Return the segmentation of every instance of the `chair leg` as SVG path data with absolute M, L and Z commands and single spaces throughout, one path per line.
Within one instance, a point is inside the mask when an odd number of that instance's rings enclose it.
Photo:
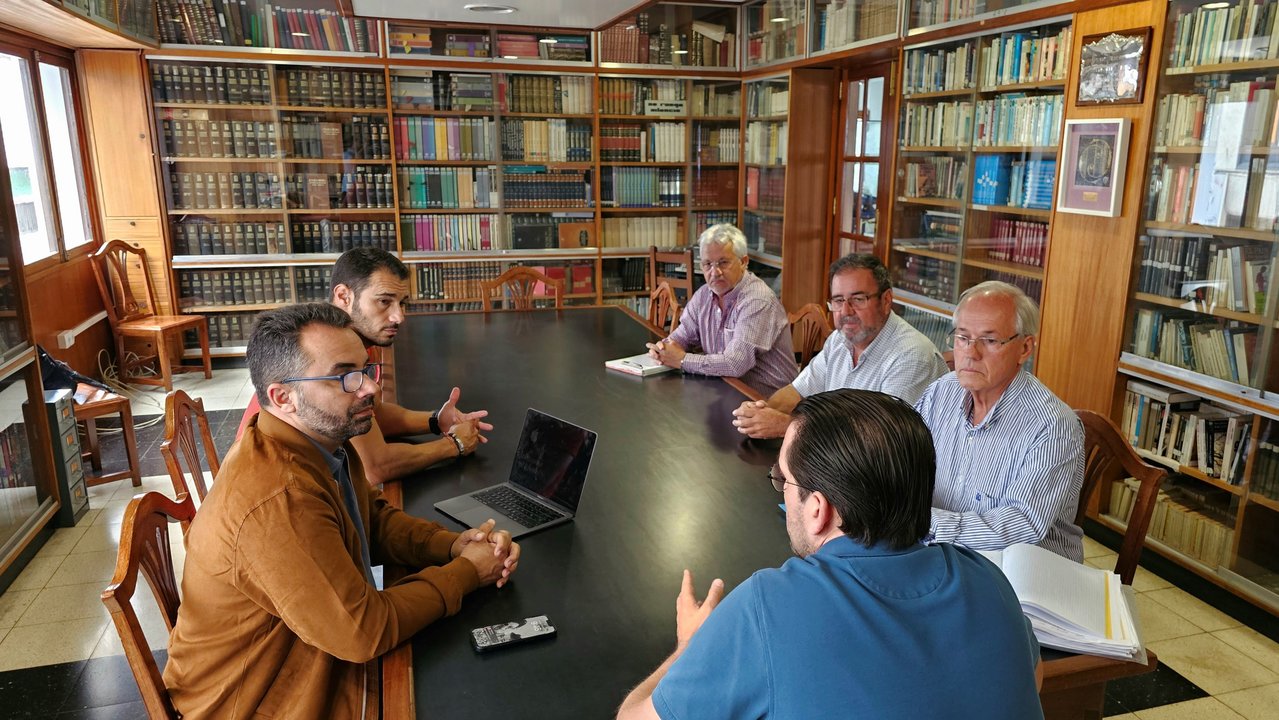
M 197 329 L 198 333 L 198 338 L 201 351 L 205 378 L 209 380 L 212 376 L 210 351 L 207 326 L 207 322 L 199 325 Z
M 171 360 L 169 356 L 168 339 L 162 332 L 155 337 L 157 359 L 157 363 L 161 372 L 162 384 L 166 393 L 172 391 L 172 371 Z
M 86 437 L 91 466 L 94 471 L 100 473 L 102 468 L 99 440 L 96 425 L 96 420 L 93 418 L 85 418 L 85 423 Z
M 126 454 L 133 487 L 141 486 L 140 468 L 133 420 L 130 406 L 127 402 L 122 406 L 120 411 Z

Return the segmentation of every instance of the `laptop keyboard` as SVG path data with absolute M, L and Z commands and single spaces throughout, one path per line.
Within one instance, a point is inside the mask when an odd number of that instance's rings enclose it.
M 563 516 L 527 499 L 507 486 L 500 486 L 486 491 L 475 493 L 471 496 L 481 503 L 500 511 L 510 519 L 530 529 L 562 517 Z

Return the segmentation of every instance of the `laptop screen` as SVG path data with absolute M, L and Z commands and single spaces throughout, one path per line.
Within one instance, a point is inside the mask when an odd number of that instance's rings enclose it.
M 510 482 L 575 513 L 590 464 L 597 436 L 594 432 L 530 408 L 527 414 L 511 470 Z

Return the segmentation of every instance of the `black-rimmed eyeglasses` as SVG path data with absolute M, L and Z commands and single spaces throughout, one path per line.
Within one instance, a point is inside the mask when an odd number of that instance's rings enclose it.
M 777 492 L 783 492 L 785 484 L 790 484 L 802 489 L 804 488 L 797 483 L 787 480 L 782 472 L 778 463 L 774 463 L 771 467 L 769 472 L 768 477 L 772 485 Z
M 831 311 L 835 311 L 839 310 L 847 305 L 855 309 L 862 309 L 869 303 L 872 298 L 878 298 L 887 290 L 883 290 L 873 293 L 857 293 L 847 296 L 838 296 L 829 298 L 826 304 Z
M 287 378 L 280 382 L 286 383 L 306 381 L 333 380 L 340 381 L 343 391 L 347 393 L 354 393 L 359 391 L 366 378 L 376 383 L 380 381 L 381 375 L 381 363 L 369 363 L 363 368 L 336 375 Z

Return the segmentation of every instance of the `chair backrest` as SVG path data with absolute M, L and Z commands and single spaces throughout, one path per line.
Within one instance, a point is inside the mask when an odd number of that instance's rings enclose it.
M 674 298 L 686 306 L 695 289 L 695 268 L 693 258 L 693 252 L 691 248 L 676 249 L 663 251 L 651 245 L 648 267 L 648 288 L 653 291 L 664 281 L 674 290 Z
M 945 350 L 942 354 L 943 359 L 950 371 L 955 370 L 954 354 L 954 350 Z
M 1075 410 L 1083 425 L 1085 434 L 1085 465 L 1084 480 L 1075 520 L 1077 524 L 1082 522 L 1089 502 L 1094 494 L 1110 483 L 1130 477 L 1135 478 L 1139 484 L 1119 553 L 1115 570 L 1124 584 L 1131 584 L 1140 556 L 1155 504 L 1159 488 L 1167 474 L 1167 470 L 1146 464 L 1124 439 L 1119 429 L 1109 418 L 1089 410 Z
M 216 476 L 220 467 L 217 449 L 210 431 L 202 400 L 191 398 L 184 390 L 174 390 L 167 395 L 165 406 L 165 425 L 164 438 L 160 449 L 177 495 L 190 495 L 193 487 L 197 500 L 203 501 L 207 493 L 200 456 L 200 448 L 197 444 L 197 429 L 210 474 Z
M 648 318 L 648 322 L 668 335 L 674 332 L 678 326 L 681 310 L 680 305 L 676 298 L 673 290 L 667 282 L 661 282 L 651 291 Z
M 132 603 L 140 570 L 152 590 L 167 628 L 171 631 L 175 625 L 181 600 L 170 546 L 168 524 L 174 522 L 189 523 L 196 511 L 189 496 L 180 496 L 176 502 L 157 492 L 150 492 L 137 496 L 129 502 L 123 519 L 116 567 L 110 584 L 100 596 L 110 613 L 141 694 L 149 718 L 178 718 Z
M 818 303 L 808 303 L 795 312 L 788 314 L 792 335 L 792 344 L 801 368 L 806 367 L 813 357 L 820 352 L 829 336 L 833 332 L 833 328 L 826 314 L 826 309 Z
M 131 246 L 122 240 L 112 240 L 98 249 L 91 256 L 100 293 L 112 326 L 122 322 L 150 317 L 157 313 L 157 306 L 148 268 L 146 254 L 142 248 Z
M 481 283 L 481 288 L 485 311 L 492 311 L 495 301 L 499 302 L 506 298 L 514 310 L 530 310 L 534 308 L 536 300 L 554 297 L 554 308 L 562 308 L 563 282 L 549 277 L 534 268 L 523 266 L 513 266 L 493 280 Z M 534 294 L 540 282 L 548 294 Z

